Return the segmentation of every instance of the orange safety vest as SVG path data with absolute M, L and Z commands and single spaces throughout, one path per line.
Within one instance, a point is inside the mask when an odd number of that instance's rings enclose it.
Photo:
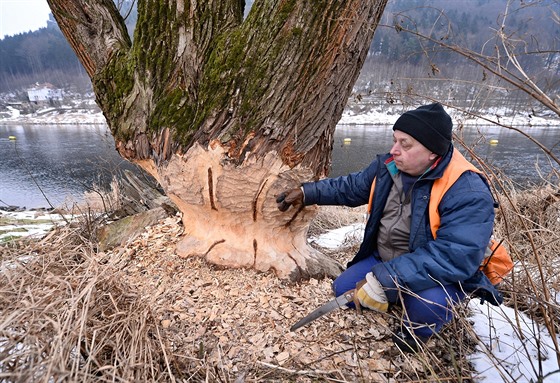
M 438 207 L 444 195 L 465 171 L 472 171 L 476 173 L 483 174 L 478 169 L 467 160 L 458 150 L 454 150 L 451 160 L 443 173 L 442 177 L 434 181 L 432 186 L 428 210 L 431 231 L 435 240 L 437 235 L 437 231 L 440 225 L 440 217 Z M 503 279 L 513 268 L 513 263 L 511 258 L 505 247 L 493 239 L 491 239 L 483 261 L 480 268 L 485 274 L 493 285 L 499 284 Z M 374 178 L 371 188 L 368 206 L 368 214 L 372 213 L 371 212 L 376 179 Z

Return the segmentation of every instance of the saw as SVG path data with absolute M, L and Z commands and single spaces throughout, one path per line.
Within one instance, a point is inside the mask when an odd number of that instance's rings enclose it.
M 336 309 L 346 307 L 346 303 L 353 302 L 354 290 L 351 290 L 328 302 L 319 307 L 313 311 L 296 323 L 290 328 L 290 331 L 294 331 L 301 327 L 306 325 L 324 315 Z

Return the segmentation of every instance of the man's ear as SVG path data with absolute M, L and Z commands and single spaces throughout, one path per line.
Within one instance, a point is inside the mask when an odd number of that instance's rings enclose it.
M 438 156 L 437 154 L 433 153 L 431 153 L 429 157 L 430 161 L 434 161 Z

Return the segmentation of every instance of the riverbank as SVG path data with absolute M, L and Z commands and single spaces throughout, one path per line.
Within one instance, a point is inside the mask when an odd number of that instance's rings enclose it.
M 71 220 L 72 216 L 65 216 L 55 211 L 48 211 L 43 209 L 31 210 L 16 210 L 12 211 L 0 209 L 0 244 L 19 238 L 28 237 L 39 239 L 43 237 L 56 226 L 61 226 L 65 225 L 67 220 Z
M 23 113 L 12 107 L 8 107 L 12 114 L 4 113 L 0 120 L 0 124 L 19 124 L 23 125 L 28 124 L 54 125 L 67 124 L 95 124 L 106 125 L 106 120 L 102 113 L 94 108 L 90 109 L 78 108 L 70 106 L 62 107 L 51 107 L 40 109 L 36 112 L 27 114 Z
M 56 107 L 45 105 L 31 105 L 27 103 L 9 103 L 0 104 L 0 124 L 42 124 L 46 125 L 53 124 L 106 124 L 106 119 L 93 99 L 79 100 L 81 99 L 65 101 L 62 105 Z M 555 127 L 560 126 L 560 118 L 551 112 L 546 111 L 536 112 L 530 108 L 526 110 L 513 110 L 505 107 L 501 108 L 491 108 L 487 110 L 466 112 L 447 107 L 447 111 L 451 116 L 455 125 L 473 126 L 494 124 L 524 128 L 533 127 Z M 343 125 L 392 125 L 407 108 L 396 104 L 377 104 L 370 102 L 366 99 L 358 103 L 354 102 L 349 102 L 338 124 Z
M 560 126 L 560 118 L 551 112 L 534 113 L 530 108 L 526 111 L 514 110 L 506 108 L 494 108 L 483 111 L 472 112 L 472 114 L 446 107 L 446 109 L 452 118 L 455 126 L 486 126 L 494 124 L 498 126 L 508 126 L 521 128 L 542 127 L 556 127 Z M 359 107 L 355 105 L 347 107 L 338 123 L 340 125 L 393 125 L 403 112 L 407 110 L 401 105 L 377 105 L 367 104 Z
M 538 294 L 522 290 L 528 286 L 538 286 L 539 277 L 526 284 L 529 260 L 514 271 L 515 276 L 504 281 L 504 290 L 514 292 L 499 309 L 474 299 L 457 309 L 454 320 L 415 355 L 402 354 L 392 346 L 391 336 L 404 314 L 396 305 L 385 315 L 366 310 L 358 316 L 353 309 L 335 311 L 295 332 L 289 330 L 294 323 L 322 303 L 332 299 L 330 279 L 286 283 L 270 274 L 247 269 L 219 269 L 206 263 L 202 257 L 179 258 L 173 250 L 184 233 L 179 217 L 169 217 L 147 227 L 143 234 L 119 247 L 102 252 L 70 226 L 56 230 L 46 239 L 17 246 L 6 246 L 1 265 L 7 278 L 3 284 L 4 316 L 0 317 L 4 333 L 13 333 L 15 324 L 25 323 L 21 336 L 5 338 L 4 349 L 13 350 L 12 357 L 34 358 L 33 369 L 22 362 L 9 372 L 13 379 L 31 371 L 37 378 L 52 365 L 63 366 L 61 370 L 51 370 L 67 377 L 73 372 L 85 383 L 118 377 L 122 380 L 180 380 L 241 381 L 390 381 L 399 382 L 424 381 L 531 382 L 554 376 L 558 369 L 556 358 L 558 339 L 553 340 L 544 326 L 512 300 L 517 296 L 523 302 Z M 345 264 L 358 244 L 364 225 L 356 224 L 329 230 L 325 228 L 346 225 L 344 218 L 350 211 L 335 206 L 327 215 L 323 206 L 311 240 L 320 250 Z M 96 345 L 85 349 L 77 371 L 69 371 L 76 344 Z M 535 237 L 550 246 L 558 223 L 547 219 L 552 226 L 543 228 L 544 235 Z M 556 267 L 550 258 L 543 266 L 551 286 L 556 286 Z M 536 206 L 533 195 L 521 205 Z M 541 298 L 537 304 L 554 306 L 553 299 L 547 303 Z M 102 367 L 116 365 L 114 370 Z

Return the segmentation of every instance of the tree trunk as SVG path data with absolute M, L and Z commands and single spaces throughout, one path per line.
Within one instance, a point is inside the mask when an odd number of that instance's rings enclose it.
M 122 18 L 111 0 L 48 0 L 54 16 L 92 80 L 98 104 L 104 113 L 121 155 L 140 165 L 155 177 L 183 214 L 185 237 L 176 250 L 183 256 L 201 255 L 213 263 L 230 267 L 252 267 L 263 271 L 274 270 L 279 277 L 292 279 L 338 275 L 341 266 L 309 248 L 306 240 L 307 228 L 316 211 L 313 207 L 282 213 L 276 209 L 275 198 L 283 189 L 325 176 L 329 170 L 334 131 L 366 55 L 376 27 L 387 0 L 325 0 L 307 1 L 285 0 L 256 0 L 247 18 L 243 20 L 244 2 L 237 0 L 158 0 L 139 0 L 138 19 L 132 44 Z

